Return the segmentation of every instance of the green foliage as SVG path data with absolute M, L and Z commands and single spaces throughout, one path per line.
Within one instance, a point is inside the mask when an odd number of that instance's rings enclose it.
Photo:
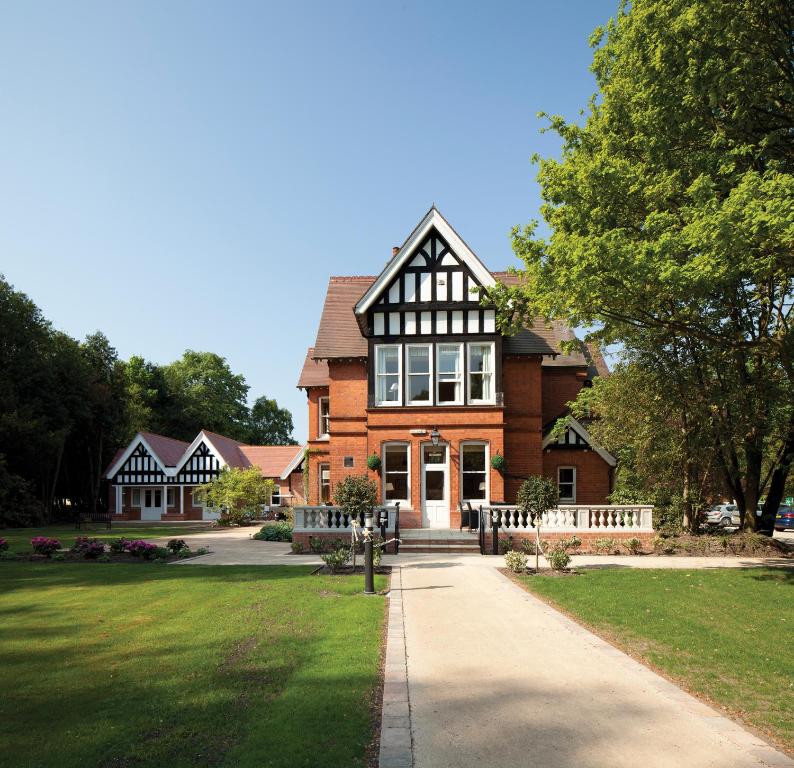
M 497 303 L 499 328 L 510 331 L 536 315 L 593 329 L 587 338 L 603 344 L 621 343 L 625 359 L 649 376 L 647 399 L 659 397 L 658 408 L 646 412 L 658 426 L 680 476 L 673 490 L 684 497 L 690 522 L 701 483 L 714 474 L 737 501 L 748 526 L 756 526 L 755 505 L 768 482 L 764 526 L 781 496 L 794 454 L 794 351 L 789 315 L 794 281 L 791 244 L 794 240 L 794 59 L 791 55 L 792 5 L 775 0 L 716 4 L 711 0 L 637 0 L 623 4 L 617 17 L 593 36 L 595 74 L 599 95 L 591 100 L 583 125 L 570 124 L 560 116 L 549 116 L 550 128 L 562 138 L 562 157 L 539 160 L 539 180 L 545 203 L 541 211 L 552 233 L 550 239 L 536 237 L 534 224 L 513 234 L 514 251 L 524 263 L 520 285 L 489 290 L 488 300 Z M 642 427 L 628 448 L 641 453 Z M 703 462 L 704 445 L 714 460 Z
M 557 571 L 564 570 L 570 564 L 571 558 L 569 554 L 565 550 L 556 548 L 545 554 L 546 559 L 552 569 Z
M 514 573 L 522 573 L 526 570 L 528 561 L 527 555 L 525 553 L 517 551 L 509 551 L 505 553 L 505 564 L 508 569 Z
M 269 503 L 276 486 L 272 479 L 263 477 L 258 467 L 234 468 L 224 468 L 214 480 L 197 488 L 196 493 L 198 498 L 209 507 L 221 510 L 221 520 L 225 524 L 241 525 L 249 523 L 258 514 L 261 507 Z
M 111 553 L 120 554 L 127 551 L 127 545 L 129 544 L 130 540 L 124 537 L 119 537 L 121 538 L 112 539 L 108 542 L 108 546 Z
M 165 547 L 174 554 L 178 554 L 184 550 L 188 550 L 189 548 L 186 542 L 182 539 L 170 539 Z
M 319 537 L 309 537 L 309 546 L 312 553 L 316 554 L 320 554 L 325 552 L 325 540 Z
M 304 546 L 301 540 L 293 540 L 291 543 L 291 550 L 293 554 L 302 554 L 304 550 Z
M 336 485 L 333 496 L 335 504 L 342 508 L 344 512 L 354 517 L 371 510 L 377 504 L 378 496 L 378 484 L 365 476 L 356 476 L 348 475 Z
M 520 486 L 517 496 L 517 505 L 521 513 L 529 516 L 532 521 L 540 521 L 545 513 L 556 507 L 559 498 L 557 485 L 550 479 L 543 476 L 531 476 Z
M 275 399 L 268 399 L 265 395 L 257 399 L 251 409 L 248 430 L 248 441 L 253 444 L 264 445 L 298 445 L 292 436 L 293 428 L 293 419 L 290 410 L 279 408 Z
M 641 553 L 643 548 L 641 540 L 635 537 L 633 537 L 623 541 L 623 545 L 627 552 L 632 555 L 636 555 Z
M 552 570 L 564 570 L 570 563 L 571 559 L 570 552 L 577 550 L 581 547 L 582 542 L 575 534 L 570 537 L 557 539 L 544 542 L 544 555 Z
M 502 473 L 505 469 L 505 457 L 501 454 L 497 453 L 491 457 L 490 463 L 492 468 Z
M 367 465 L 370 470 L 374 471 L 378 471 L 381 466 L 381 459 L 379 455 L 373 453 L 367 457 Z
M 593 542 L 592 547 L 595 552 L 601 554 L 615 554 L 619 553 L 618 541 L 612 537 L 600 537 Z
M 350 549 L 345 547 L 340 547 L 327 554 L 322 555 L 322 559 L 332 573 L 338 573 L 348 562 L 350 558 Z
M 292 525 L 286 522 L 277 522 L 264 525 L 252 538 L 259 540 L 286 542 L 292 541 L 292 534 L 293 532 Z

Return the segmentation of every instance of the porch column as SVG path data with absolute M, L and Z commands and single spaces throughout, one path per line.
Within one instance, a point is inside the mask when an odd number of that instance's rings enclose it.
M 167 514 L 168 510 L 167 495 L 167 485 L 164 485 L 163 488 L 162 504 L 162 508 L 161 519 L 163 514 Z
M 118 515 L 122 514 L 123 510 L 122 507 L 122 502 L 123 494 L 121 485 L 116 485 L 115 490 L 115 496 L 116 500 L 115 509 L 115 513 Z
M 183 502 L 184 486 L 178 486 L 179 498 L 179 514 L 182 515 L 183 513 Z

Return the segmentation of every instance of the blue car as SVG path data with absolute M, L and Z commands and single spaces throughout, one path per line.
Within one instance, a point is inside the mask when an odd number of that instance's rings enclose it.
M 794 507 L 790 506 L 781 506 L 777 512 L 774 526 L 776 531 L 794 530 Z

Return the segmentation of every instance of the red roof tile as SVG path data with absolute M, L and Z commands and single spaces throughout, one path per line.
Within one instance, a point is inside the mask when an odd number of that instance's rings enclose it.
M 258 466 L 263 476 L 274 478 L 279 477 L 298 454 L 303 452 L 303 446 L 254 446 L 242 445 L 239 449 L 251 466 Z
M 172 467 L 176 465 L 182 457 L 189 444 L 189 443 L 154 433 L 146 432 L 140 432 L 160 460 L 166 466 Z
M 329 373 L 327 361 L 323 360 L 314 360 L 314 348 L 310 347 L 307 351 L 303 366 L 298 383 L 298 388 L 305 388 L 323 386 L 329 386 Z

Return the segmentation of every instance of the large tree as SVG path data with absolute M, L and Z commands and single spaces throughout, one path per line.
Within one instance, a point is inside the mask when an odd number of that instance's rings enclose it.
M 529 314 L 595 327 L 590 337 L 660 359 L 678 387 L 697 387 L 709 410 L 707 422 L 718 468 L 745 516 L 745 526 L 768 528 L 794 458 L 794 339 L 790 331 L 794 269 L 794 26 L 794 6 L 785 0 L 634 0 L 592 38 L 598 94 L 591 102 L 584 126 L 551 116 L 551 126 L 563 139 L 562 159 L 539 160 L 544 216 L 553 234 L 547 239 L 536 237 L 534 225 L 513 232 L 514 250 L 525 264 L 523 285 L 493 291 L 503 329 L 511 329 Z M 763 522 L 753 513 L 763 492 L 767 495 Z
M 249 442 L 261 445 L 297 445 L 292 435 L 294 429 L 292 415 L 288 409 L 279 408 L 276 400 L 261 396 L 255 402 L 251 409 L 249 424 Z

